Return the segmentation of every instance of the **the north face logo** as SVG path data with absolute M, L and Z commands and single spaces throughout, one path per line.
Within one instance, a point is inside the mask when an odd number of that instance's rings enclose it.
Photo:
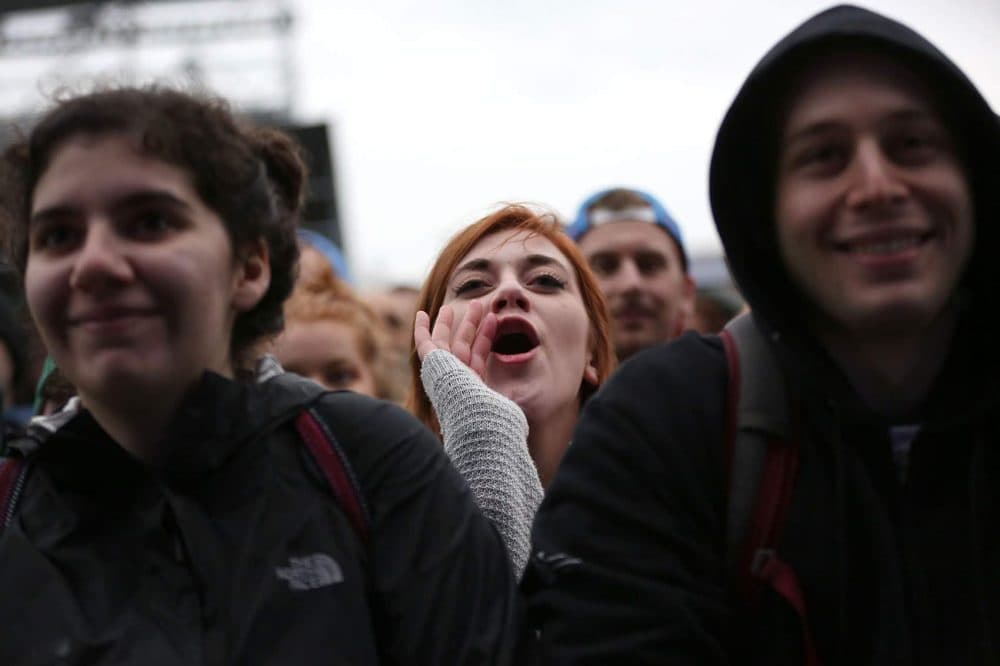
M 340 566 L 331 556 L 321 553 L 317 553 L 300 558 L 296 557 L 290 558 L 288 567 L 276 567 L 276 574 L 279 579 L 287 581 L 291 590 L 301 591 L 315 589 L 342 582 L 343 574 Z

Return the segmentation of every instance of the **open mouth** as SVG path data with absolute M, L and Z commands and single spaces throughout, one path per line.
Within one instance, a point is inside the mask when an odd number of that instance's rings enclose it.
M 517 356 L 529 353 L 539 345 L 539 340 L 536 332 L 528 321 L 518 318 L 508 318 L 499 322 L 496 336 L 490 351 L 501 356 Z

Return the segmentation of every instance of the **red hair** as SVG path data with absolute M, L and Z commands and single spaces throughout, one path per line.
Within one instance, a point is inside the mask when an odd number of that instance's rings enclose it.
M 593 362 L 597 372 L 597 385 L 582 382 L 579 395 L 581 406 L 607 378 L 615 367 L 616 357 L 611 341 L 609 318 L 604 297 L 586 261 L 573 241 L 563 231 L 558 220 L 553 213 L 536 211 L 524 205 L 511 204 L 503 207 L 460 231 L 446 244 L 429 273 L 420 292 L 417 308 L 428 313 L 432 326 L 445 299 L 449 280 L 454 270 L 473 247 L 485 237 L 500 231 L 523 232 L 549 240 L 569 261 L 576 275 L 584 307 L 590 323 L 590 340 L 593 352 Z M 420 363 L 415 347 L 411 341 L 410 362 L 412 371 L 411 384 L 407 406 L 420 420 L 435 432 L 439 432 L 439 427 L 431 405 L 420 380 Z
M 372 372 L 377 398 L 401 402 L 404 387 L 402 383 L 394 380 L 391 364 L 389 342 L 382 321 L 370 307 L 355 295 L 351 287 L 335 276 L 331 268 L 325 266 L 321 273 L 306 281 L 299 281 L 284 308 L 286 324 L 305 323 L 328 321 L 343 323 L 352 329 L 357 347 L 363 360 Z

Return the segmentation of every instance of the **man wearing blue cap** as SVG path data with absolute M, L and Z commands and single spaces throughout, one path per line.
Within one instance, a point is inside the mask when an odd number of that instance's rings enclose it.
M 612 324 L 612 334 L 619 362 L 647 347 L 677 338 L 689 322 L 693 309 L 694 283 L 688 272 L 688 264 L 679 227 L 658 201 L 650 195 L 634 189 L 616 188 L 597 192 L 582 204 L 576 219 L 567 229 L 567 233 L 576 241 L 593 271 L 608 302 Z

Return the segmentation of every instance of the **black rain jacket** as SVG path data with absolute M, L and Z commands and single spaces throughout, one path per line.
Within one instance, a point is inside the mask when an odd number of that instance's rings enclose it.
M 170 457 L 155 469 L 142 465 L 112 441 L 85 410 L 43 440 L 30 455 L 33 466 L 15 521 L 0 537 L 0 664 L 148 664 L 152 665 L 307 664 L 507 664 L 514 603 L 514 581 L 504 546 L 430 432 L 399 407 L 348 392 L 331 393 L 290 374 L 258 384 L 234 382 L 208 372 L 170 429 Z M 371 516 L 369 544 L 362 544 L 295 431 L 291 419 L 310 404 L 332 430 L 351 463 Z
M 1000 130 L 993 112 L 966 77 L 927 41 L 904 26 L 860 8 L 840 6 L 813 17 L 776 45 L 753 70 L 726 116 L 718 136 L 711 168 L 711 198 L 716 221 L 735 277 L 774 348 L 790 391 L 801 408 L 800 468 L 777 552 L 795 571 L 804 590 L 809 624 L 823 665 L 883 665 L 1000 664 L 1000 351 L 993 322 L 998 305 L 1000 202 Z M 849 45 L 868 45 L 904 59 L 929 79 L 962 143 L 976 211 L 976 247 L 961 288 L 964 307 L 952 352 L 918 416 L 922 427 L 912 446 L 906 483 L 898 482 L 886 421 L 864 404 L 803 324 L 803 300 L 786 274 L 778 254 L 771 210 L 778 111 L 785 81 L 814 56 Z M 725 562 L 727 475 L 724 459 L 727 369 L 720 339 L 687 334 L 674 343 L 649 350 L 628 360 L 585 407 L 571 446 L 537 516 L 533 534 L 534 554 L 523 581 L 532 626 L 540 631 L 543 664 L 803 664 L 802 630 L 796 611 L 770 590 L 750 609 L 733 600 Z

